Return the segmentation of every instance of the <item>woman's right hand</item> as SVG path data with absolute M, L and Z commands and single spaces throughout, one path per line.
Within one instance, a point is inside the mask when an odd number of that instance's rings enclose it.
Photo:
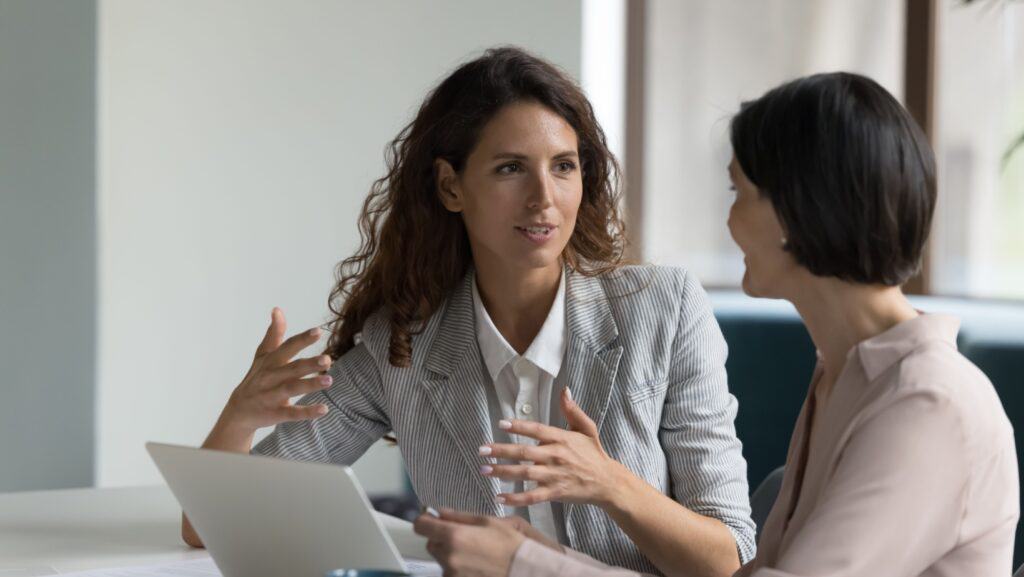
M 285 340 L 286 322 L 283 311 L 275 307 L 272 312 L 270 325 L 263 340 L 257 349 L 252 365 L 240 384 L 233 391 L 215 426 L 203 444 L 203 448 L 248 453 L 257 429 L 287 421 L 314 419 L 327 413 L 328 407 L 323 404 L 296 406 L 289 401 L 293 397 L 324 389 L 331 385 L 331 377 L 322 373 L 330 367 L 330 357 L 323 355 L 291 361 L 295 355 L 318 340 L 321 329 L 314 328 Z M 182 514 L 182 538 L 191 547 L 203 547 L 203 543 L 185 515 Z
M 239 385 L 234 389 L 208 442 L 216 437 L 251 438 L 257 429 L 289 421 L 314 419 L 327 413 L 328 408 L 325 404 L 293 405 L 290 398 L 329 388 L 332 381 L 330 376 L 322 373 L 330 369 L 331 359 L 326 355 L 292 360 L 300 351 L 317 342 L 321 332 L 319 328 L 314 328 L 284 340 L 287 324 L 283 311 L 275 307 L 271 315 L 271 323 L 255 354 L 251 367 Z M 247 450 L 248 447 L 221 446 L 212 448 Z

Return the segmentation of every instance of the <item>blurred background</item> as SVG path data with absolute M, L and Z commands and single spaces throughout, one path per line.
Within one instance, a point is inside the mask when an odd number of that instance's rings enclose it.
M 247 368 L 274 305 L 284 308 L 293 332 L 323 323 L 335 264 L 358 247 L 356 217 L 372 181 L 383 173 L 383 148 L 410 119 L 427 91 L 454 67 L 496 44 L 518 44 L 556 63 L 578 79 L 592 100 L 615 151 L 624 161 L 634 255 L 650 262 L 688 267 L 721 303 L 735 298 L 743 262 L 726 229 L 728 122 L 741 103 L 796 75 L 842 69 L 870 75 L 903 101 L 925 127 L 937 151 L 941 198 L 927 264 L 909 290 L 970 303 L 997 303 L 1018 311 L 1024 295 L 1024 148 L 1012 149 L 1024 131 L 1024 3 L 1011 0 L 519 0 L 513 3 L 490 0 L 250 0 L 0 0 L 0 491 L 149 484 L 160 481 L 142 446 L 148 440 L 198 445 Z M 376 492 L 402 491 L 404 479 L 397 449 L 379 444 L 355 468 Z M 1024 324 L 1004 319 L 1002 330 L 1024 335 Z M 1009 383 L 1024 388 L 1020 372 Z

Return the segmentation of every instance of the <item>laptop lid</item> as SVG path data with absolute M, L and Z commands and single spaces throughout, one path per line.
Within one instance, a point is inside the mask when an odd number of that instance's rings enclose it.
M 146 448 L 224 577 L 277 577 L 284 576 L 320 577 L 333 568 L 372 569 L 407 572 L 407 566 L 373 510 L 351 467 L 284 460 L 259 456 L 155 443 L 150 442 Z

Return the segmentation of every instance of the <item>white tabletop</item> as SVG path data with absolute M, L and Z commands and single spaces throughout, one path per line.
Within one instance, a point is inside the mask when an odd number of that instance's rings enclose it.
M 106 567 L 162 563 L 207 557 L 205 550 L 190 549 L 180 538 L 180 508 L 167 487 L 131 487 L 108 489 L 84 489 L 0 494 L 0 576 L 17 574 L 12 570 L 27 569 L 40 570 L 51 569 L 61 573 Z

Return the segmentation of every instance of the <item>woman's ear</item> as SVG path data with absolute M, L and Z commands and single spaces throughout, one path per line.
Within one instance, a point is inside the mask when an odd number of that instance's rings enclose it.
M 463 208 L 463 201 L 457 173 L 448 161 L 440 158 L 435 160 L 436 188 L 438 196 L 441 202 L 446 209 L 452 212 L 462 212 Z

